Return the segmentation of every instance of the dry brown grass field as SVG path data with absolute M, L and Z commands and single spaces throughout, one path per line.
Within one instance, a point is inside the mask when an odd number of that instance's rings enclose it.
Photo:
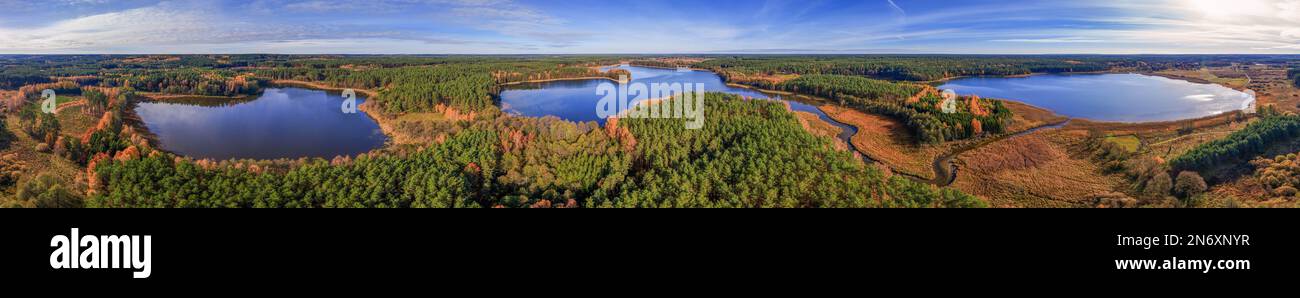
M 888 166 L 892 171 L 927 179 L 934 179 L 932 164 L 935 158 L 947 152 L 949 147 L 956 142 L 951 142 L 942 146 L 923 146 L 917 145 L 911 134 L 904 125 L 896 120 L 883 116 L 865 113 L 854 109 L 830 105 L 821 105 L 820 109 L 833 119 L 842 123 L 848 124 L 858 128 L 858 132 L 850 139 L 853 145 L 865 155 Z
M 1097 197 L 1112 192 L 1124 182 L 1115 177 L 1101 175 L 1097 166 L 1089 160 L 1072 157 L 1068 150 L 1070 141 L 1079 139 L 1078 131 L 1065 131 L 1057 129 L 1048 129 L 1006 139 L 962 154 L 956 162 L 960 170 L 953 187 L 980 197 L 995 207 L 1092 207 Z
M 822 120 L 818 115 L 808 112 L 798 111 L 794 111 L 795 115 L 799 120 L 804 129 L 817 136 L 830 139 L 837 144 L 841 141 L 836 137 L 842 132 L 841 128 Z M 836 145 L 844 148 L 838 148 L 846 150 L 847 146 Z

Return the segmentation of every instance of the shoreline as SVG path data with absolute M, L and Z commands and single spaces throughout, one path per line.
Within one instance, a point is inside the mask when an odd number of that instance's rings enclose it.
M 154 102 L 171 102 L 187 100 L 208 101 L 218 101 L 222 100 L 227 101 L 231 101 L 246 100 L 260 96 L 262 92 L 247 95 L 237 96 L 223 96 L 201 95 L 175 94 L 170 94 L 151 92 L 140 93 L 140 96 Z
M 573 78 L 567 78 L 545 79 L 531 80 L 510 82 L 498 84 L 497 86 L 508 86 L 525 84 L 534 83 L 541 83 L 563 81 L 573 81 L 594 80 L 598 80 L 602 79 L 617 82 L 619 81 L 616 79 L 605 77 L 575 77 Z
M 397 136 L 392 129 L 391 124 L 385 121 L 387 117 L 380 117 L 379 111 L 375 111 L 367 104 L 372 97 L 377 96 L 377 92 L 368 89 L 342 88 L 309 82 L 289 80 L 276 80 L 271 83 L 277 87 L 290 87 L 329 92 L 340 92 L 347 89 L 351 89 L 366 96 L 366 101 L 356 107 L 379 126 L 386 137 L 384 144 L 359 155 L 363 155 L 387 149 L 399 144 L 396 140 Z M 143 137 L 153 150 L 161 151 L 182 158 L 193 161 L 203 160 L 177 153 L 162 147 L 161 140 L 150 130 L 136 111 L 139 101 L 132 101 L 123 118 L 123 123 L 130 126 L 132 130 Z M 155 94 L 140 95 L 153 102 L 174 103 L 179 99 L 188 99 L 211 100 L 215 99 L 228 100 L 252 100 L 260 97 L 261 91 L 258 94 L 238 97 Z M 260 159 L 248 158 L 233 158 L 217 160 L 212 160 L 217 162 L 230 161 L 274 161 L 286 159 L 290 160 L 305 158 L 330 160 L 334 157 L 301 157 L 297 158 Z
M 1201 78 L 1190 77 L 1172 74 L 1161 73 L 1153 72 L 1140 72 L 1139 74 L 1154 76 L 1162 77 L 1170 79 L 1187 81 L 1188 82 L 1200 84 L 1214 84 L 1224 86 L 1220 84 L 1217 84 L 1208 80 Z M 1224 87 L 1230 88 L 1232 87 L 1225 86 Z
M 341 92 L 349 89 L 353 90 L 359 94 L 365 95 L 367 99 L 378 97 L 378 92 L 369 89 L 353 88 L 343 88 L 326 85 L 319 83 L 294 80 L 273 80 L 272 85 L 281 86 L 295 87 L 314 90 L 332 92 Z

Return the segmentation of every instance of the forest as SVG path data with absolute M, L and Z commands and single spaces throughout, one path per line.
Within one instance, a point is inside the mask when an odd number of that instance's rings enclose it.
M 544 80 L 565 78 L 598 77 L 616 78 L 626 72 L 601 72 L 594 68 L 596 63 L 574 65 L 563 63 L 569 61 L 516 61 L 507 59 L 486 61 L 473 60 L 453 63 L 438 63 L 432 66 L 396 66 L 416 61 L 379 63 L 397 67 L 385 68 L 366 68 L 358 70 L 327 68 L 331 63 L 322 62 L 305 67 L 279 68 L 253 71 L 257 76 L 277 80 L 292 80 L 327 83 L 333 86 L 348 88 L 372 89 L 380 92 L 377 102 L 385 112 L 392 114 L 432 111 L 440 105 L 452 107 L 465 111 L 480 111 L 494 104 L 494 97 L 498 93 L 500 84 L 533 80 Z
M 100 86 L 107 87 L 127 87 L 140 91 L 174 94 L 210 96 L 225 96 L 229 97 L 259 94 L 267 83 L 257 78 L 230 71 L 215 71 L 195 69 L 183 69 L 179 70 L 155 71 L 133 71 L 104 77 Z
M 1231 134 L 1224 138 L 1202 144 L 1168 162 L 1174 170 L 1192 170 L 1197 171 L 1210 169 L 1223 164 L 1248 160 L 1257 156 L 1275 144 L 1291 140 L 1300 134 L 1300 116 L 1294 115 L 1283 115 L 1270 110 L 1261 110 L 1262 118 L 1242 129 Z
M 0 89 L 9 90 L 15 90 L 25 85 L 47 83 L 53 82 L 50 78 L 37 72 L 10 71 L 6 71 L 2 74 L 0 74 Z
M 983 201 L 950 189 L 940 189 L 899 177 L 888 177 L 845 152 L 832 149 L 828 141 L 805 132 L 785 105 L 769 101 L 747 101 L 735 96 L 709 93 L 706 103 L 708 122 L 701 130 L 685 130 L 679 120 L 657 119 L 610 120 L 604 127 L 549 119 L 497 118 L 480 120 L 422 150 L 404 155 L 363 156 L 349 161 L 318 161 L 283 172 L 247 170 L 236 167 L 217 167 L 142 151 L 139 158 L 109 159 L 93 167 L 96 188 L 87 203 L 93 207 L 719 207 L 983 207 Z M 795 171 L 806 175 L 784 175 Z
M 867 112 L 885 115 L 897 119 L 907 125 L 921 143 L 935 144 L 947 141 L 966 139 L 978 136 L 985 132 L 1002 133 L 1013 114 L 998 100 L 982 100 L 977 97 L 960 97 L 955 105 L 955 113 L 942 113 L 942 100 L 933 88 L 909 83 L 897 83 L 855 76 L 833 75 L 804 75 L 794 79 L 776 84 L 773 89 L 820 96 L 839 101 L 841 105 L 852 107 Z
M 729 57 L 709 60 L 695 64 L 695 67 L 715 70 L 720 73 L 733 72 L 750 75 L 798 74 L 802 75 L 817 74 L 862 76 L 880 79 L 908 81 L 930 81 L 962 76 L 1020 75 L 1043 72 L 1080 72 L 1105 70 L 1125 62 L 1086 58 L 1059 59 L 1055 58 L 1000 57 L 994 56 L 976 58 L 955 56 L 928 56 L 876 55 L 872 56 L 809 56 Z
M 848 96 L 893 101 L 903 101 L 919 93 L 924 89 L 922 86 L 904 83 L 895 83 L 856 76 L 832 75 L 804 75 L 795 79 L 776 84 L 772 89 L 813 95 L 836 99 L 844 98 Z
M 1287 70 L 1287 76 L 1293 83 L 1297 88 L 1300 88 L 1300 67 L 1296 67 L 1298 68 L 1292 68 Z

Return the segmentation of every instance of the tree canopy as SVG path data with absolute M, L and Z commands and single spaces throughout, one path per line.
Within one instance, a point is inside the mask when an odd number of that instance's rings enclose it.
M 982 207 L 986 203 L 971 196 L 898 177 L 888 177 L 845 152 L 832 149 L 827 139 L 816 137 L 803 130 L 791 112 L 777 101 L 745 101 L 736 96 L 710 93 L 706 98 L 706 124 L 702 130 L 686 130 L 681 119 L 612 119 L 604 127 L 547 119 L 505 117 L 480 121 L 410 154 L 365 156 L 346 162 L 317 161 L 285 171 L 253 171 L 246 168 L 213 166 L 144 151 L 138 159 L 112 159 L 93 167 L 100 191 L 89 199 L 89 206 L 108 207 Z

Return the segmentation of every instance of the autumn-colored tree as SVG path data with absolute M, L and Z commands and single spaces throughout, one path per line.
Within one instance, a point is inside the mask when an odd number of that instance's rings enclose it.
M 1149 196 L 1156 197 L 1163 197 L 1168 195 L 1173 185 L 1172 179 L 1167 172 L 1161 171 L 1148 181 L 1144 189 Z
M 1186 198 L 1194 197 L 1206 191 L 1208 187 L 1205 181 L 1198 173 L 1190 171 L 1183 171 L 1177 176 L 1174 190 L 1176 193 Z

